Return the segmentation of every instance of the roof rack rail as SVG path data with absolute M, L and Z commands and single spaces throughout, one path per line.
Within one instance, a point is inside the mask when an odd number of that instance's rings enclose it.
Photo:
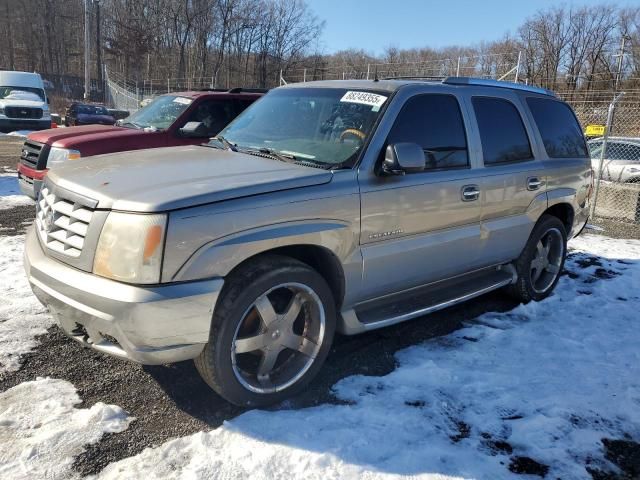
M 438 81 L 442 81 L 447 77 L 443 76 L 390 76 L 386 77 L 380 78 L 380 80 L 425 80 Z
M 200 91 L 207 92 L 205 91 L 216 92 L 226 92 L 229 90 L 225 88 L 210 88 L 204 87 L 206 88 L 199 88 L 194 90 L 196 91 Z
M 266 93 L 270 90 L 269 89 L 259 88 L 250 88 L 236 87 L 228 90 L 228 93 Z
M 495 80 L 470 77 L 448 77 L 442 81 L 444 84 L 453 85 L 465 85 L 486 86 L 504 88 L 525 91 L 552 96 L 557 96 L 553 91 L 539 87 L 531 86 L 517 83 Z

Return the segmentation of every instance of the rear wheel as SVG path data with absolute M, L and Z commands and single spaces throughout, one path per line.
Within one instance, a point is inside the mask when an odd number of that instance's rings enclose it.
M 217 393 L 234 404 L 246 406 L 260 406 L 277 402 L 299 391 L 318 373 L 329 351 L 335 330 L 335 307 L 330 288 L 317 272 L 302 262 L 286 257 L 273 255 L 264 257 L 242 268 L 229 278 L 219 300 L 213 317 L 209 343 L 195 362 L 202 377 Z
M 554 289 L 558 281 L 563 268 L 566 255 L 567 234 L 564 225 L 557 217 L 544 214 L 534 228 L 527 243 L 520 256 L 515 263 L 518 276 L 516 283 L 508 287 L 509 292 L 516 298 L 526 303 L 532 300 L 539 301 L 547 297 Z

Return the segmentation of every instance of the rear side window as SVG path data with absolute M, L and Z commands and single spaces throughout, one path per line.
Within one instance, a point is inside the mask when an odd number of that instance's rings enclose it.
M 533 158 L 529 140 L 521 117 L 515 106 L 509 101 L 501 98 L 481 97 L 473 97 L 472 102 L 479 129 L 485 165 L 490 165 L 529 160 Z
M 387 140 L 389 144 L 404 142 L 416 143 L 422 147 L 425 153 L 425 169 L 430 170 L 464 167 L 468 166 L 468 153 L 465 129 L 459 105 L 457 100 L 453 95 L 433 94 L 425 94 L 415 96 L 409 99 L 402 108 L 390 132 Z
M 530 97 L 527 102 L 542 138 L 548 156 L 552 158 L 585 158 L 589 156 L 582 130 L 569 106 L 562 102 L 549 99 Z

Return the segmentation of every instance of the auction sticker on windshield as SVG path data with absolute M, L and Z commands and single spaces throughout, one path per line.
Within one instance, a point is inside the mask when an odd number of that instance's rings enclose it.
M 355 103 L 362 104 L 371 106 L 373 111 L 377 111 L 383 105 L 387 98 L 386 96 L 381 95 L 373 93 L 358 91 L 349 91 L 341 98 L 340 102 Z
M 188 105 L 192 103 L 192 99 L 190 99 L 182 97 L 175 97 L 173 101 L 174 103 L 178 103 L 186 105 Z

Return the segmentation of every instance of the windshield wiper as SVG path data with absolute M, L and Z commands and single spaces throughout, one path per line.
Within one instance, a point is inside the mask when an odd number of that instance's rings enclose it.
M 141 129 L 145 128 L 145 127 L 141 125 L 134 122 L 130 122 L 123 122 L 118 125 L 123 127 L 126 125 L 130 125 L 137 129 Z
M 285 154 L 275 149 L 266 147 L 262 147 L 258 148 L 248 148 L 240 150 L 245 153 L 262 156 L 269 156 L 280 161 L 288 163 L 295 163 L 297 159 L 296 155 L 289 154 Z
M 237 152 L 238 150 L 236 145 L 232 143 L 222 136 L 217 136 L 212 138 L 209 140 L 214 140 L 219 142 L 223 147 L 224 149 L 232 151 Z M 219 147 L 209 143 L 205 144 L 214 148 L 221 148 Z

